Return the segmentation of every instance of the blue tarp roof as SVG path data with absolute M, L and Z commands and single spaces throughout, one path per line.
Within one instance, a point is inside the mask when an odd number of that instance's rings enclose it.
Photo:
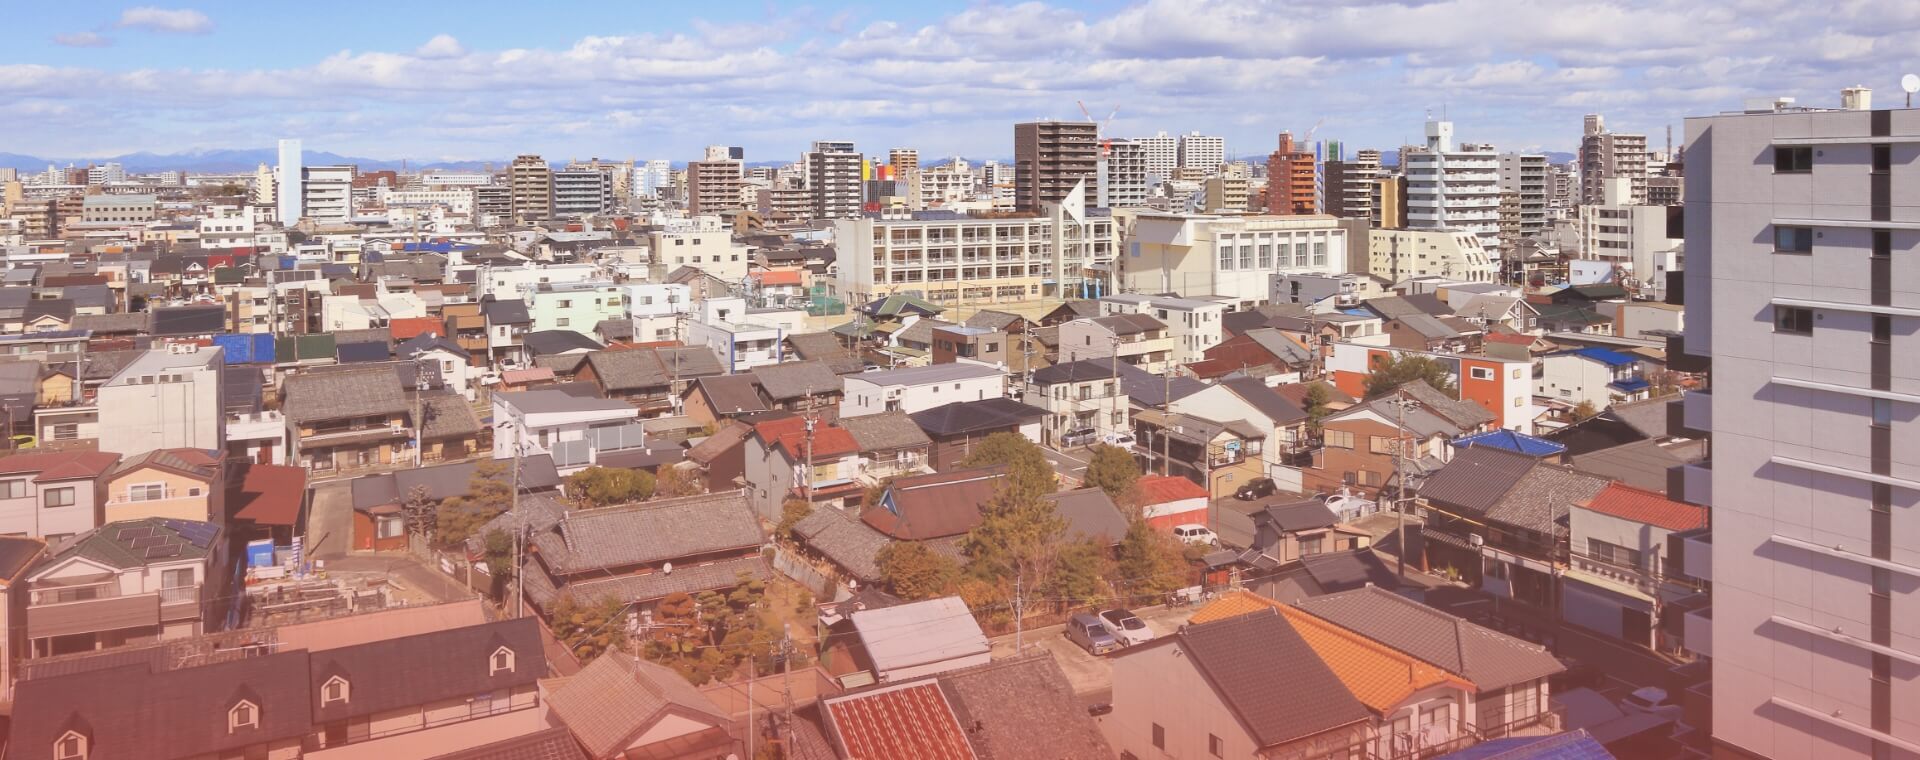
M 1650 387 L 1650 382 L 1641 378 L 1633 378 L 1631 379 L 1616 381 L 1609 384 L 1609 387 L 1625 393 L 1633 393 Z
M 276 361 L 276 348 L 274 336 L 270 334 L 219 334 L 212 337 L 212 343 L 222 348 L 226 362 L 230 364 L 269 363 Z
M 1440 756 L 1437 760 L 1614 760 L 1614 756 L 1584 729 L 1546 736 L 1505 738 L 1482 742 L 1470 748 Z
M 1620 366 L 1634 363 L 1638 361 L 1635 357 L 1615 351 L 1598 347 L 1585 347 L 1581 348 L 1558 352 L 1553 355 L 1575 355 L 1601 362 L 1613 366 Z
M 1564 445 L 1555 442 L 1509 430 L 1501 429 L 1457 438 L 1451 442 L 1453 446 L 1464 449 L 1479 446 L 1491 447 L 1523 454 L 1537 458 L 1558 455 L 1566 451 Z
M 444 253 L 459 250 L 469 250 L 474 246 L 463 244 L 457 244 L 452 241 L 409 242 L 403 243 L 402 251 L 430 251 Z

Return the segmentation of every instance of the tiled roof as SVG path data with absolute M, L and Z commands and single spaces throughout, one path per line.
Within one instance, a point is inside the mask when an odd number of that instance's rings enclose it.
M 151 517 L 110 523 L 81 535 L 52 557 L 49 564 L 60 562 L 69 557 L 78 556 L 119 569 L 144 567 L 152 563 L 173 563 L 188 560 L 202 560 L 212 555 L 223 538 L 221 526 L 207 522 Z
M 1483 514 L 1502 498 L 1527 472 L 1538 461 L 1532 457 L 1491 447 L 1473 447 L 1460 452 L 1444 467 L 1432 475 L 1422 484 L 1420 494 L 1426 500 Z
M 779 447 L 795 458 L 806 456 L 808 439 L 806 419 L 797 415 L 758 423 L 755 427 L 755 432 L 770 448 Z M 815 422 L 811 441 L 813 458 L 838 457 L 864 450 L 850 431 L 833 423 Z
M 1616 482 L 1610 484 L 1593 496 L 1577 505 L 1593 511 L 1673 531 L 1681 531 L 1704 527 L 1707 523 L 1707 510 L 1702 507 L 1672 500 L 1658 493 Z
M 880 580 L 882 576 L 877 564 L 877 554 L 892 541 L 887 536 L 838 509 L 827 507 L 816 507 L 812 513 L 793 526 L 793 532 L 804 544 L 841 568 L 851 576 L 865 584 L 870 584 Z
M 1290 503 L 1276 503 L 1253 515 L 1255 522 L 1270 522 L 1281 532 L 1292 532 L 1331 527 L 1339 521 L 1329 507 L 1323 502 L 1317 499 L 1307 499 Z
M 1473 402 L 1454 398 L 1434 388 L 1423 380 L 1416 380 L 1400 385 L 1397 390 L 1446 418 L 1462 429 L 1469 429 L 1494 421 L 1498 418 L 1489 410 Z
M 768 397 L 776 401 L 800 398 L 811 394 L 838 394 L 843 386 L 840 378 L 825 361 L 814 360 L 810 361 L 796 361 L 756 368 L 753 374 L 758 377 L 760 385 Z
M 1139 478 L 1138 486 L 1143 498 L 1143 503 L 1149 505 L 1162 504 L 1192 498 L 1207 498 L 1207 492 L 1202 487 L 1183 477 L 1173 476 L 1150 476 Z
M 96 477 L 112 469 L 119 460 L 118 454 L 102 452 L 70 451 L 72 452 L 16 453 L 0 458 L 0 474 L 38 473 L 34 480 L 42 482 L 56 480 Z
M 615 651 L 599 657 L 552 692 L 547 699 L 550 710 L 595 758 L 612 757 L 636 742 L 643 731 L 669 714 L 715 726 L 730 726 L 731 718 L 672 669 Z
M 821 709 L 828 732 L 845 758 L 915 758 L 919 760 L 976 760 L 979 756 L 974 752 L 952 707 L 936 680 L 924 680 L 823 700 Z
M 268 741 L 297 740 L 313 732 L 306 651 L 286 651 L 195 667 L 171 669 L 138 664 L 24 680 L 17 687 L 8 758 L 52 758 L 55 742 L 70 729 L 89 735 L 87 758 L 146 758 L 163 749 L 168 757 L 216 756 Z M 228 731 L 227 712 L 243 697 L 258 706 L 259 728 Z
M 297 522 L 304 499 L 307 471 L 304 467 L 248 463 L 243 462 L 235 466 L 236 470 L 230 481 L 235 483 L 227 501 L 227 506 L 234 518 L 262 525 L 293 525 Z
M 966 737 L 982 757 L 1004 759 L 1031 757 L 1042 747 L 1047 760 L 1108 760 L 1115 756 L 1097 725 L 1082 708 L 1065 673 L 1052 656 L 1042 653 L 942 673 L 937 679 L 962 725 L 975 727 Z
M 899 411 L 888 411 L 854 417 L 842 417 L 837 424 L 850 433 L 862 452 L 882 452 L 930 445 L 931 441 L 926 434 L 906 413 Z
M 471 404 L 464 397 L 449 391 L 421 394 L 420 405 L 424 416 L 420 436 L 425 439 L 437 439 L 476 435 L 481 431 L 482 425 Z
M 1389 713 L 1418 690 L 1449 683 L 1472 691 L 1472 685 L 1434 666 L 1349 630 L 1285 604 L 1245 591 L 1238 591 L 1216 598 L 1191 617 L 1190 624 L 1202 624 L 1268 609 L 1277 609 L 1286 621 L 1357 700 L 1377 713 Z
M 313 705 L 314 723 L 323 723 L 477 694 L 532 685 L 549 674 L 537 620 L 523 617 L 309 653 L 310 682 L 315 689 L 337 675 L 347 680 L 350 689 L 348 701 Z M 514 668 L 490 674 L 489 657 L 502 646 L 513 653 Z
M 1053 502 L 1056 514 L 1065 521 L 1064 535 L 1071 539 L 1092 539 L 1104 545 L 1116 545 L 1123 537 L 1128 527 L 1126 519 L 1112 499 L 1100 488 L 1083 488 L 1047 495 L 1047 499 Z
M 1306 412 L 1260 381 L 1249 377 L 1235 377 L 1222 380 L 1220 384 L 1278 425 L 1287 425 L 1307 419 Z
M 388 366 L 358 370 L 330 372 L 299 372 L 287 378 L 283 387 L 284 407 L 288 419 L 296 423 L 335 419 L 380 416 L 408 411 L 408 403 L 397 375 Z
M 1539 532 L 1548 535 L 1564 535 L 1570 506 L 1591 498 L 1607 486 L 1608 480 L 1556 465 L 1537 463 L 1497 502 L 1484 513 L 1486 519 Z
M 1667 486 L 1667 473 L 1670 468 L 1695 461 L 1703 452 L 1703 441 L 1693 441 L 1665 444 L 1653 439 L 1645 439 L 1577 454 L 1568 463 L 1575 469 L 1653 492 L 1664 493 Z
M 573 737 L 565 727 L 555 727 L 433 757 L 428 760 L 590 760 Z
M 1384 589 L 1363 588 L 1296 601 L 1294 606 L 1474 682 L 1481 691 L 1495 690 L 1561 672 L 1565 667 L 1543 647 L 1472 623 Z
M 1272 608 L 1247 610 L 1211 623 L 1187 625 L 1169 640 L 1183 647 L 1194 664 L 1260 747 L 1269 747 L 1368 722 L 1372 716 L 1367 707 L 1354 697 L 1295 629 Z
M 397 318 L 390 321 L 388 327 L 391 337 L 398 341 L 405 341 L 424 334 L 447 335 L 447 331 L 442 319 L 435 317 L 416 317 L 412 318 Z
M 954 402 L 914 413 L 910 417 L 923 431 L 931 435 L 940 436 L 1015 428 L 1022 424 L 1038 421 L 1046 415 L 1046 410 L 1003 397 L 994 397 L 972 401 Z
M 899 478 L 894 481 L 879 504 L 867 506 L 861 519 L 876 530 L 897 539 L 919 540 L 954 536 L 968 532 L 981 522 L 981 507 L 991 499 L 1007 471 L 1005 465 Z
M 702 592 L 733 588 L 741 583 L 743 579 L 769 581 L 772 575 L 765 560 L 756 555 L 693 565 L 675 565 L 671 572 L 657 571 L 642 574 L 595 578 L 566 585 L 561 594 L 582 602 L 617 600 L 624 602 L 645 602 L 664 598 L 675 593 L 697 594 Z M 542 572 L 528 575 L 546 578 Z
M 695 384 L 706 397 L 708 405 L 718 416 L 761 411 L 767 408 L 761 400 L 758 390 L 755 374 L 718 375 L 696 379 Z
M 535 533 L 534 542 L 544 562 L 558 573 L 568 574 L 629 565 L 655 564 L 687 557 L 756 547 L 766 540 L 756 517 L 740 491 L 729 491 L 621 506 L 569 512 L 553 528 Z

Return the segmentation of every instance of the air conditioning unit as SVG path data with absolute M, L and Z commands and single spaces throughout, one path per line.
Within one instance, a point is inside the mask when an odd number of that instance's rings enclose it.
M 1484 547 L 1485 539 L 1481 534 L 1469 534 L 1468 539 L 1470 546 L 1477 548 Z

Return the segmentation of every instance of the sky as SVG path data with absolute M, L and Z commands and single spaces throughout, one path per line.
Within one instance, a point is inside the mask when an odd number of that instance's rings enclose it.
M 1920 68 L 1920 3 L 1890 0 L 1677 2 L 1441 0 L 1291 2 L 1190 0 L 1066 0 L 1058 2 L 634 3 L 543 1 L 261 3 L 257 0 L 154 6 L 0 0 L 8 32 L 0 53 L 0 152 L 65 158 L 267 147 L 280 137 L 301 137 L 307 149 L 378 159 L 473 160 L 536 152 L 549 159 L 696 159 L 706 144 L 743 145 L 750 161 L 793 160 L 815 139 L 851 139 L 869 155 L 912 146 L 928 161 L 944 156 L 1011 157 L 1014 121 L 1083 118 L 1081 105 L 1114 137 L 1197 131 L 1226 138 L 1230 155 L 1265 154 L 1281 130 L 1387 150 L 1419 139 L 1428 116 L 1452 119 L 1459 139 L 1515 150 L 1573 150 L 1585 113 L 1602 113 L 1615 131 L 1644 132 L 1657 150 L 1670 126 L 1681 143 L 1684 117 L 1740 108 L 1744 97 L 1790 95 L 1809 105 L 1835 105 L 1845 85 L 1872 86 L 1878 106 L 1898 105 L 1900 75 Z

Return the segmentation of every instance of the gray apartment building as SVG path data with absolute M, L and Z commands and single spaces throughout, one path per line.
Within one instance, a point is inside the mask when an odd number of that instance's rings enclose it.
M 1673 366 L 1684 370 L 1710 359 L 1712 388 L 1679 401 L 1685 429 L 1711 431 L 1711 462 L 1682 467 L 1670 478 L 1686 501 L 1711 505 L 1710 568 L 1689 563 L 1687 574 L 1711 577 L 1712 731 L 1720 756 L 1786 758 L 1920 758 L 1920 456 L 1920 173 L 1920 110 L 1807 110 L 1784 99 L 1753 103 L 1744 111 L 1686 120 L 1685 289 L 1689 322 Z

